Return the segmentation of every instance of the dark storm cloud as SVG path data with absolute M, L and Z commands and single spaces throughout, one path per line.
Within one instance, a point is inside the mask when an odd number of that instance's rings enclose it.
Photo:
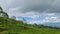
M 18 12 L 26 12 L 33 11 L 42 13 L 46 12 L 51 13 L 60 13 L 60 4 L 59 6 L 60 0 L 9 0 L 3 1 L 5 0 L 0 0 L 1 2 L 1 6 L 2 4 L 5 8 L 9 9 L 10 8 L 23 7 L 19 9 Z
M 43 13 L 60 13 L 60 6 L 59 8 L 60 4 L 59 6 L 59 0 L 26 0 L 26 5 L 22 7 L 24 8 L 22 8 L 23 12 L 27 12 L 32 11 Z
M 43 13 L 48 11 L 45 10 L 52 9 L 52 4 L 56 1 L 52 0 L 26 0 L 26 4 L 25 7 L 24 5 L 22 9 L 24 13 L 25 12 L 33 11 Z
M 29 2 L 31 3 L 28 2 L 28 4 L 25 10 L 24 11 L 26 10 L 39 12 L 42 13 L 60 13 L 60 6 L 59 8 L 60 4 L 59 6 L 59 0 L 39 0 L 35 1 L 31 2 L 33 3 Z M 36 4 L 36 2 L 37 2 L 37 3 Z
M 31 15 L 30 12 L 34 12 L 33 16 L 34 15 L 38 13 L 38 15 L 43 15 L 41 14 L 45 15 L 47 13 L 55 13 L 57 16 L 60 12 L 60 0 L 7 0 L 3 1 L 5 0 L 0 0 L 0 3 L 6 12 L 10 15 L 20 16 L 22 14 L 26 14 L 26 16 L 28 12 L 29 14 L 27 15 Z M 14 12 L 14 13 L 13 14 L 13 12 Z

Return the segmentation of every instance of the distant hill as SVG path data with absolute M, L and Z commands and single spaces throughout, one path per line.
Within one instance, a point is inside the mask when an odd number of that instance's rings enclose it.
M 60 29 L 60 22 L 57 22 L 53 23 L 46 23 L 43 25 L 55 27 L 59 27 Z

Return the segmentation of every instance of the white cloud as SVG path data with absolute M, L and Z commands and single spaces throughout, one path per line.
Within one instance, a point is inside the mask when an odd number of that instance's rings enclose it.
M 47 17 L 43 20 L 41 21 L 44 23 L 53 23 L 60 22 L 60 18 L 59 20 L 60 17 Z

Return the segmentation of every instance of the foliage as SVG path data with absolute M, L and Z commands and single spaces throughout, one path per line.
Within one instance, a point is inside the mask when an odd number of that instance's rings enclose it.
M 0 17 L 2 17 L 9 18 L 8 14 L 6 12 L 5 13 L 1 7 L 0 8 Z
M 16 17 L 14 16 L 10 17 L 15 20 L 16 20 Z

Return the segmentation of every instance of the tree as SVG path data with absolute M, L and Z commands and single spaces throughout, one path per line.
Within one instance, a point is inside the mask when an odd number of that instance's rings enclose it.
M 2 17 L 9 18 L 8 14 L 6 12 L 5 13 L 1 7 L 0 8 L 0 17 Z
M 27 29 L 27 23 L 25 18 L 23 18 L 23 29 Z
M 10 17 L 15 20 L 17 18 L 14 16 Z
M 2 7 L 0 5 L 0 11 L 3 11 Z
M 34 25 L 34 26 L 38 26 L 35 22 Z

